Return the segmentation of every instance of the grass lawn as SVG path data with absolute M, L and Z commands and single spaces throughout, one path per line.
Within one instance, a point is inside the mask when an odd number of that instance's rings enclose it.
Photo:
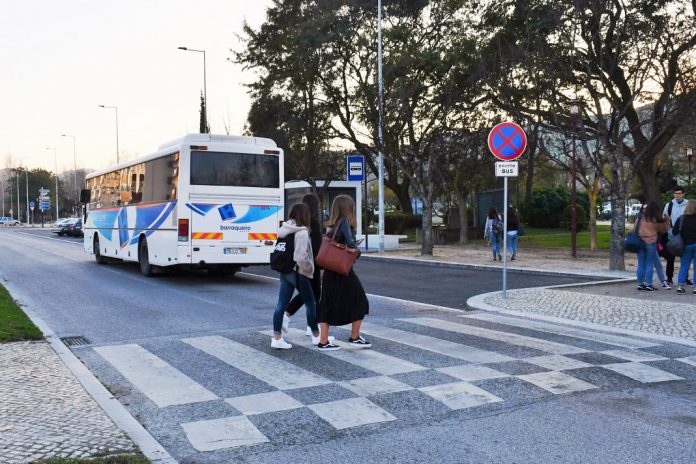
M 35 326 L 22 310 L 15 302 L 4 287 L 0 284 L 0 343 L 28 340 L 41 340 L 43 336 L 39 329 Z
M 570 248 L 571 244 L 571 235 L 569 231 L 558 229 L 541 229 L 525 227 L 526 235 L 520 239 L 525 246 L 542 247 L 553 247 Z M 608 250 L 610 246 L 610 226 L 606 225 L 597 225 L 597 247 L 601 250 Z M 577 234 L 577 244 L 578 248 L 590 249 L 590 235 L 589 231 L 582 231 Z
M 141 454 L 119 455 L 93 458 L 89 459 L 79 459 L 57 458 L 42 461 L 38 461 L 42 464 L 148 464 L 151 462 Z

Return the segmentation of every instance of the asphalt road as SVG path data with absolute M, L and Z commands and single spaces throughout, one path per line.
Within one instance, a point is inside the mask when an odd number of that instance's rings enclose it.
M 345 349 L 333 357 L 306 346 L 306 336 L 296 332 L 287 337 L 296 346 L 290 351 L 271 351 L 267 333 L 277 294 L 277 279 L 264 268 L 251 268 L 230 278 L 211 278 L 205 273 L 177 272 L 144 279 L 133 264 L 96 265 L 77 239 L 52 237 L 48 231 L 0 230 L 0 276 L 22 304 L 29 306 L 61 337 L 83 335 L 89 345 L 71 348 L 77 356 L 175 458 L 183 462 L 314 462 L 331 461 L 384 462 L 692 462 L 696 452 L 696 367 L 678 360 L 696 354 L 696 348 L 586 331 L 582 335 L 551 324 L 545 330 L 531 328 L 523 318 L 492 322 L 475 318 L 476 313 L 437 310 L 422 303 L 462 308 L 468 296 L 499 289 L 499 272 L 361 259 L 356 268 L 370 296 L 371 307 L 364 332 L 374 343 L 373 349 L 357 352 Z M 510 288 L 570 283 L 573 278 L 511 273 Z M 349 336 L 345 328 L 332 329 L 339 341 Z M 291 327 L 305 329 L 299 312 Z

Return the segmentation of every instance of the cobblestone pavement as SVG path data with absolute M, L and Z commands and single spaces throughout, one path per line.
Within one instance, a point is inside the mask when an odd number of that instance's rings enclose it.
M 0 344 L 0 460 L 3 464 L 24 463 L 56 457 L 83 458 L 106 454 L 134 452 L 136 447 L 127 436 L 119 430 L 87 393 L 49 345 L 43 341 Z
M 484 299 L 485 303 L 502 309 L 520 311 L 592 323 L 674 337 L 696 340 L 696 305 L 687 303 L 690 298 L 683 303 L 658 304 L 650 299 L 627 298 L 553 289 L 510 290 L 505 300 L 500 293 L 490 295 Z

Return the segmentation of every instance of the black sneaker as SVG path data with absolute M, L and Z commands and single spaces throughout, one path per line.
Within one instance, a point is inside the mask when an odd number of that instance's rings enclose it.
M 652 292 L 657 291 L 659 290 L 651 285 L 646 285 L 644 288 L 645 291 Z
M 364 348 L 369 348 L 372 346 L 371 343 L 361 336 L 360 336 L 355 339 L 351 338 L 349 338 L 349 342 L 351 345 L 358 346 Z
M 336 351 L 341 349 L 341 347 L 330 342 L 324 344 L 320 343 L 317 346 L 320 351 Z
M 641 291 L 646 290 L 646 285 L 644 284 L 640 284 L 637 286 L 637 290 Z
M 678 294 L 685 294 L 686 292 L 684 288 L 680 287 L 676 290 L 677 295 Z

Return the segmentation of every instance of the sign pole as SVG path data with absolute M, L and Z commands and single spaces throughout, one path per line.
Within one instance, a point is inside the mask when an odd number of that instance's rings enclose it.
M 369 227 L 368 210 L 368 202 L 367 198 L 368 192 L 367 180 L 366 175 L 363 182 L 364 186 L 364 218 L 365 230 L 364 228 L 365 248 L 366 253 L 369 249 L 368 244 Z
M 508 177 L 504 177 L 504 216 L 503 251 L 503 298 L 506 299 L 507 297 L 507 236 L 508 214 Z

